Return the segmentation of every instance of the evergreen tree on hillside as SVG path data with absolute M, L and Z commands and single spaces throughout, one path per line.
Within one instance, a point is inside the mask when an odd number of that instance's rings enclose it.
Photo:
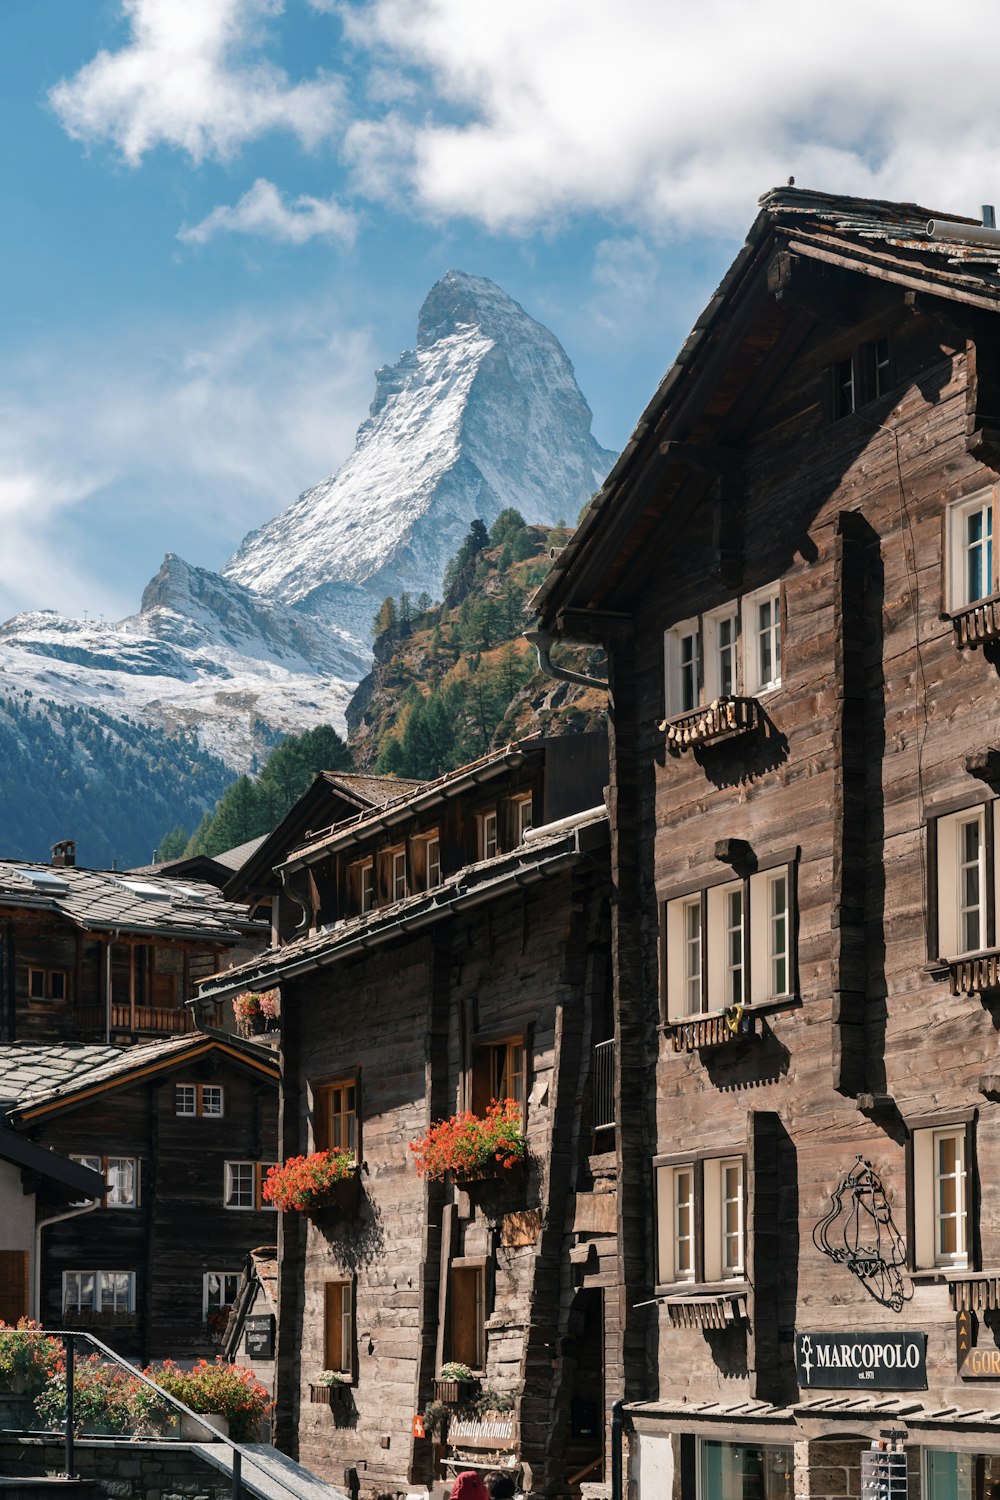
M 189 835 L 182 825 L 178 824 L 160 841 L 156 856 L 158 863 L 162 863 L 182 857 L 188 842 Z
M 515 507 L 508 507 L 500 512 L 489 531 L 489 544 L 494 547 L 498 546 L 509 540 L 518 533 L 526 531 L 526 523 L 522 514 Z

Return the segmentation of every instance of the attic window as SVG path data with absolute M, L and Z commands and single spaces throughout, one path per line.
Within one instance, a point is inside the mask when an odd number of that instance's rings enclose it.
M 30 869 L 14 866 L 6 866 L 4 872 L 23 880 L 40 890 L 49 893 L 66 893 L 69 889 L 68 883 L 61 877 L 52 873 L 48 870 Z
M 162 887 L 139 881 L 117 880 L 113 882 L 118 888 L 145 899 L 168 902 L 172 899 L 170 891 Z
M 838 420 L 853 413 L 865 405 L 887 394 L 894 382 L 892 350 L 889 338 L 884 336 L 857 346 L 847 357 L 833 363 L 827 370 L 827 405 L 829 420 Z
M 203 905 L 206 901 L 206 892 L 195 888 L 186 886 L 176 886 L 169 893 L 174 904 L 187 905 Z

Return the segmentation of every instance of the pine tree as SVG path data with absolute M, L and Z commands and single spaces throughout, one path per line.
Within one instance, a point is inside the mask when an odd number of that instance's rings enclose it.
M 394 632 L 397 624 L 397 614 L 395 600 L 391 597 L 386 597 L 383 602 L 375 618 L 374 625 L 374 632 L 376 637 L 389 636 Z

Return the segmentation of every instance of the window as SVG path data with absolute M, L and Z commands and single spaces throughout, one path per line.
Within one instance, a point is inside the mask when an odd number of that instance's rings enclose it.
M 926 1500 L 974 1500 L 977 1493 L 976 1476 L 977 1459 L 975 1453 L 933 1449 L 924 1447 L 922 1451 L 923 1473 L 922 1492 Z M 986 1494 L 992 1493 L 992 1485 L 987 1485 Z
M 74 1155 L 71 1159 L 104 1177 L 106 1185 L 102 1206 L 107 1208 L 128 1209 L 137 1208 L 139 1201 L 139 1164 L 138 1159 L 112 1156 L 88 1155 L 90 1156 Z M 79 1206 L 91 1200 L 82 1200 L 72 1206 Z
M 480 860 L 490 859 L 498 853 L 498 831 L 497 814 L 495 808 L 478 815 L 478 856 Z
M 28 993 L 30 998 L 62 1000 L 69 997 L 69 974 L 67 970 L 30 967 L 28 971 Z
M 211 1118 L 221 1118 L 224 1114 L 224 1093 L 222 1085 L 196 1084 L 175 1084 L 175 1114 L 180 1117 Z
M 699 1500 L 785 1500 L 794 1490 L 794 1472 L 793 1449 L 789 1446 L 732 1443 L 713 1439 L 697 1439 L 699 1458 Z
M 345 1150 L 357 1155 L 358 1139 L 358 1086 L 354 1079 L 314 1086 L 314 1141 L 316 1150 Z
M 450 1361 L 463 1363 L 473 1370 L 482 1370 L 485 1366 L 485 1265 L 481 1262 L 452 1262 L 449 1273 L 448 1357 Z
M 952 958 L 993 948 L 996 944 L 997 876 L 994 857 L 997 819 L 1000 802 L 994 801 L 938 818 L 929 825 L 929 843 L 933 860 L 936 864 L 936 917 L 928 934 L 932 957 Z
M 885 336 L 872 342 L 869 347 L 872 373 L 872 393 L 875 398 L 882 396 L 890 389 L 892 382 L 892 372 L 889 341 Z
M 683 1282 L 714 1283 L 745 1276 L 744 1164 L 742 1155 L 656 1165 L 657 1237 L 657 1281 L 661 1286 Z
M 997 592 L 994 540 L 994 494 L 987 490 L 968 500 L 951 505 L 947 514 L 947 603 L 950 610 L 957 611 Z
M 232 1161 L 224 1163 L 224 1205 L 227 1209 L 272 1211 L 275 1206 L 262 1199 L 262 1188 L 273 1162 Z
M 521 844 L 524 840 L 525 835 L 532 826 L 533 808 L 533 800 L 530 794 L 526 796 L 513 799 L 512 808 L 513 837 L 515 845 Z
M 203 1279 L 202 1317 L 205 1322 L 212 1313 L 231 1307 L 235 1303 L 241 1279 L 241 1273 L 228 1271 L 212 1271 L 204 1273 Z
M 407 892 L 407 868 L 406 853 L 405 848 L 391 851 L 389 855 L 390 865 L 390 897 L 393 902 L 405 899 Z
M 857 403 L 856 399 L 857 393 L 855 375 L 854 359 L 850 357 L 837 363 L 835 370 L 836 412 L 839 418 L 854 413 Z
M 135 1309 L 135 1273 L 130 1271 L 110 1271 L 89 1270 L 85 1271 L 64 1271 L 63 1276 L 63 1311 L 70 1314 L 89 1313 L 109 1317 L 132 1313 Z
M 664 647 L 666 717 L 690 712 L 721 697 L 758 694 L 781 685 L 781 592 L 776 583 L 699 617 L 681 623 L 666 632 Z
M 773 586 L 749 596 L 743 600 L 743 626 L 745 643 L 744 664 L 744 681 L 746 692 L 751 695 L 779 686 L 781 679 L 781 608 L 779 591 Z
M 367 913 L 374 907 L 374 870 L 372 858 L 351 863 L 348 872 L 349 896 L 351 908 L 354 913 Z
M 681 1022 L 689 1017 L 728 1010 L 737 1005 L 761 1004 L 793 994 L 796 980 L 792 948 L 792 920 L 791 905 L 794 865 L 782 864 L 740 880 L 732 881 L 666 902 L 663 907 L 665 1020 Z
M 894 383 L 892 352 L 889 337 L 884 336 L 856 347 L 850 355 L 833 363 L 827 370 L 828 388 L 827 405 L 829 418 L 836 420 L 852 414 L 864 405 L 886 394 Z
M 324 1369 L 342 1373 L 353 1373 L 354 1361 L 354 1343 L 353 1284 L 349 1281 L 336 1281 L 324 1283 Z
M 971 1123 L 914 1129 L 912 1133 L 913 1262 L 916 1269 L 942 1268 L 965 1269 L 971 1265 L 972 1220 L 970 1200 Z
M 435 832 L 413 838 L 410 846 L 413 887 L 416 892 L 429 891 L 440 885 L 442 879 L 439 834 Z
M 501 1102 L 509 1098 L 516 1101 L 521 1111 L 522 1121 L 525 1117 L 526 1097 L 526 1054 L 523 1037 L 519 1036 L 501 1041 L 476 1046 L 473 1059 L 472 1111 L 480 1116 L 484 1114 L 491 1101 Z

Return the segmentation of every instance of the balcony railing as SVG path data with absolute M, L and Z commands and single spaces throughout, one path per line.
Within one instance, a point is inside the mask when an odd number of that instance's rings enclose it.
M 979 646 L 1000 640 L 1000 597 L 979 601 L 955 613 L 951 617 L 958 647 L 974 649 Z
M 593 1050 L 593 1131 L 614 1129 L 616 1123 L 615 1092 L 614 1082 L 615 1068 L 615 1040 L 611 1039 L 596 1044 Z
M 115 1031 L 148 1032 L 156 1034 L 176 1034 L 194 1030 L 190 1011 L 185 1007 L 157 1007 L 114 1002 L 110 1008 L 110 1030 Z M 81 1029 L 104 1030 L 107 1022 L 107 1010 L 104 1005 L 86 1007 L 77 1007 L 75 1014 L 77 1027 Z
M 720 742 L 755 731 L 761 724 L 761 713 L 757 700 L 750 697 L 727 696 L 718 698 L 712 702 L 668 719 L 661 726 L 665 733 L 667 750 L 674 754 L 680 754 L 686 749 Z
M 948 970 L 951 981 L 951 993 L 955 995 L 988 993 L 1000 989 L 1000 949 L 993 949 L 948 962 Z

